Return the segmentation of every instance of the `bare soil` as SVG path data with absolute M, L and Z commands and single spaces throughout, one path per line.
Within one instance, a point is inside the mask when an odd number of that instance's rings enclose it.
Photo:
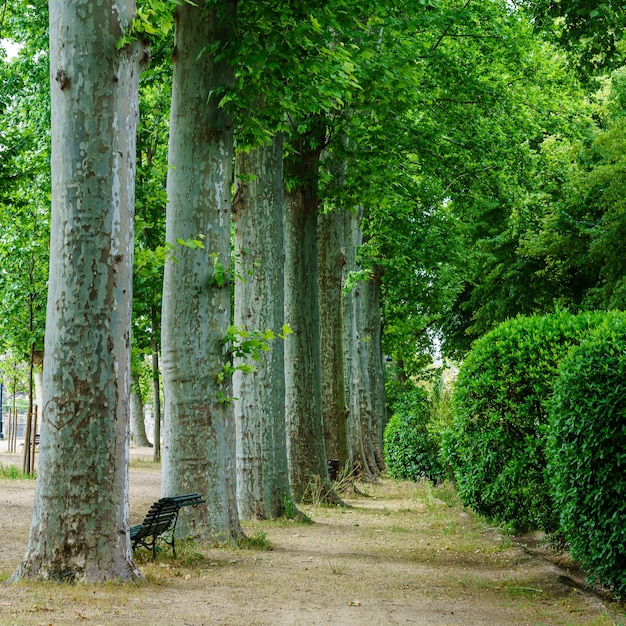
M 181 543 L 176 560 L 167 548 L 153 562 L 147 554 L 136 555 L 145 580 L 139 584 L 71 585 L 30 583 L 0 584 L 0 625 L 64 625 L 68 624 L 171 625 L 366 625 L 411 624 L 462 625 L 626 624 L 625 609 L 585 588 L 582 576 L 565 555 L 552 555 L 531 536 L 527 547 L 499 533 L 456 503 L 451 488 L 434 488 L 427 483 L 414 484 L 385 481 L 375 485 L 358 485 L 364 495 L 347 497 L 348 508 L 307 507 L 305 511 L 315 523 L 307 524 L 291 521 L 245 522 L 246 534 L 262 546 L 258 549 L 223 549 Z M 25 551 L 36 483 L 29 480 L 0 480 L 0 581 L 8 578 Z M 130 472 L 131 523 L 140 521 L 150 504 L 160 497 L 160 468 L 148 460 L 132 461 Z M 19 456 L 0 454 L 0 463 L 20 465 Z M 150 449 L 134 449 L 132 457 L 150 459 Z

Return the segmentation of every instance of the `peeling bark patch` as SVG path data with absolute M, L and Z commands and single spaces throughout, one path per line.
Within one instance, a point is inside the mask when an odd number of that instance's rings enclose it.
M 60 89 L 64 90 L 70 86 L 71 80 L 69 76 L 64 68 L 59 68 L 56 74 L 55 79 L 58 84 Z

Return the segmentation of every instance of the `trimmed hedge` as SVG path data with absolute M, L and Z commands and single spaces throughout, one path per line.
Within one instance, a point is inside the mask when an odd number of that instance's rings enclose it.
M 414 388 L 401 396 L 394 404 L 392 408 L 393 414 L 385 429 L 384 436 L 384 452 L 386 468 L 391 477 L 401 480 L 416 480 L 425 477 L 434 482 L 440 482 L 444 476 L 444 472 L 439 460 L 439 449 L 433 437 L 426 428 L 430 418 L 430 406 L 426 392 L 419 388 Z
M 590 331 L 601 323 L 604 314 L 597 313 L 574 316 L 564 311 L 547 316 L 519 317 L 504 323 L 477 341 L 461 367 L 453 395 L 452 408 L 454 417 L 452 429 L 443 434 L 442 446 L 445 460 L 452 467 L 462 501 L 483 515 L 507 525 L 515 532 L 536 528 L 553 531 L 558 528 L 558 515 L 546 475 L 547 464 L 545 446 L 548 418 L 547 402 L 551 395 L 559 364 L 573 345 L 577 345 Z
M 607 322 L 595 331 L 562 362 L 550 408 L 549 466 L 557 506 L 560 511 L 561 529 L 569 543 L 572 556 L 603 585 L 625 598 L 626 594 L 626 314 L 614 313 L 607 316 Z

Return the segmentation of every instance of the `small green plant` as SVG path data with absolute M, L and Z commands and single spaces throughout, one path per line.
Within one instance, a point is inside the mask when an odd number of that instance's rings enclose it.
M 7 465 L 0 463 L 0 479 L 21 480 L 26 479 L 30 480 L 36 478 L 36 472 L 29 474 L 24 472 L 16 466 L 11 464 Z
M 240 371 L 244 373 L 253 373 L 254 365 L 248 361 L 258 361 L 263 353 L 269 351 L 271 342 L 277 339 L 285 339 L 292 331 L 288 324 L 284 324 L 280 333 L 269 330 L 253 330 L 249 331 L 245 328 L 232 325 L 228 327 L 226 336 L 222 340 L 227 347 L 230 358 L 217 376 L 217 381 L 220 385 L 231 378 L 236 371 Z M 227 396 L 218 390 L 218 402 L 231 403 L 235 398 Z
M 332 561 L 329 561 L 329 566 L 332 574 L 335 575 L 342 575 L 345 571 L 345 567 L 343 563 L 334 560 L 330 560 Z
M 227 285 L 229 280 L 229 274 L 228 269 L 219 259 L 219 255 L 216 253 L 211 253 L 210 256 L 213 262 L 213 273 L 209 281 L 209 285 L 212 286 L 223 287 Z
M 294 501 L 294 499 L 284 494 L 283 499 L 283 505 L 284 517 L 291 520 L 297 516 L 298 511 Z
M 267 550 L 271 549 L 270 543 L 265 532 L 259 531 L 250 536 L 246 536 L 238 541 L 238 546 L 243 549 L 256 550 Z

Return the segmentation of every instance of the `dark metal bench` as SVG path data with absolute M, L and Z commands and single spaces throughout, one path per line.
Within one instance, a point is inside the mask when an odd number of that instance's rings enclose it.
M 205 502 L 198 492 L 184 495 L 171 497 L 165 497 L 152 504 L 142 523 L 129 528 L 133 551 L 140 545 L 152 551 L 153 559 L 156 558 L 156 541 L 160 538 L 172 547 L 173 555 L 176 556 L 175 549 L 175 530 L 180 508 L 187 506 L 196 506 Z M 162 535 L 171 530 L 171 542 Z

